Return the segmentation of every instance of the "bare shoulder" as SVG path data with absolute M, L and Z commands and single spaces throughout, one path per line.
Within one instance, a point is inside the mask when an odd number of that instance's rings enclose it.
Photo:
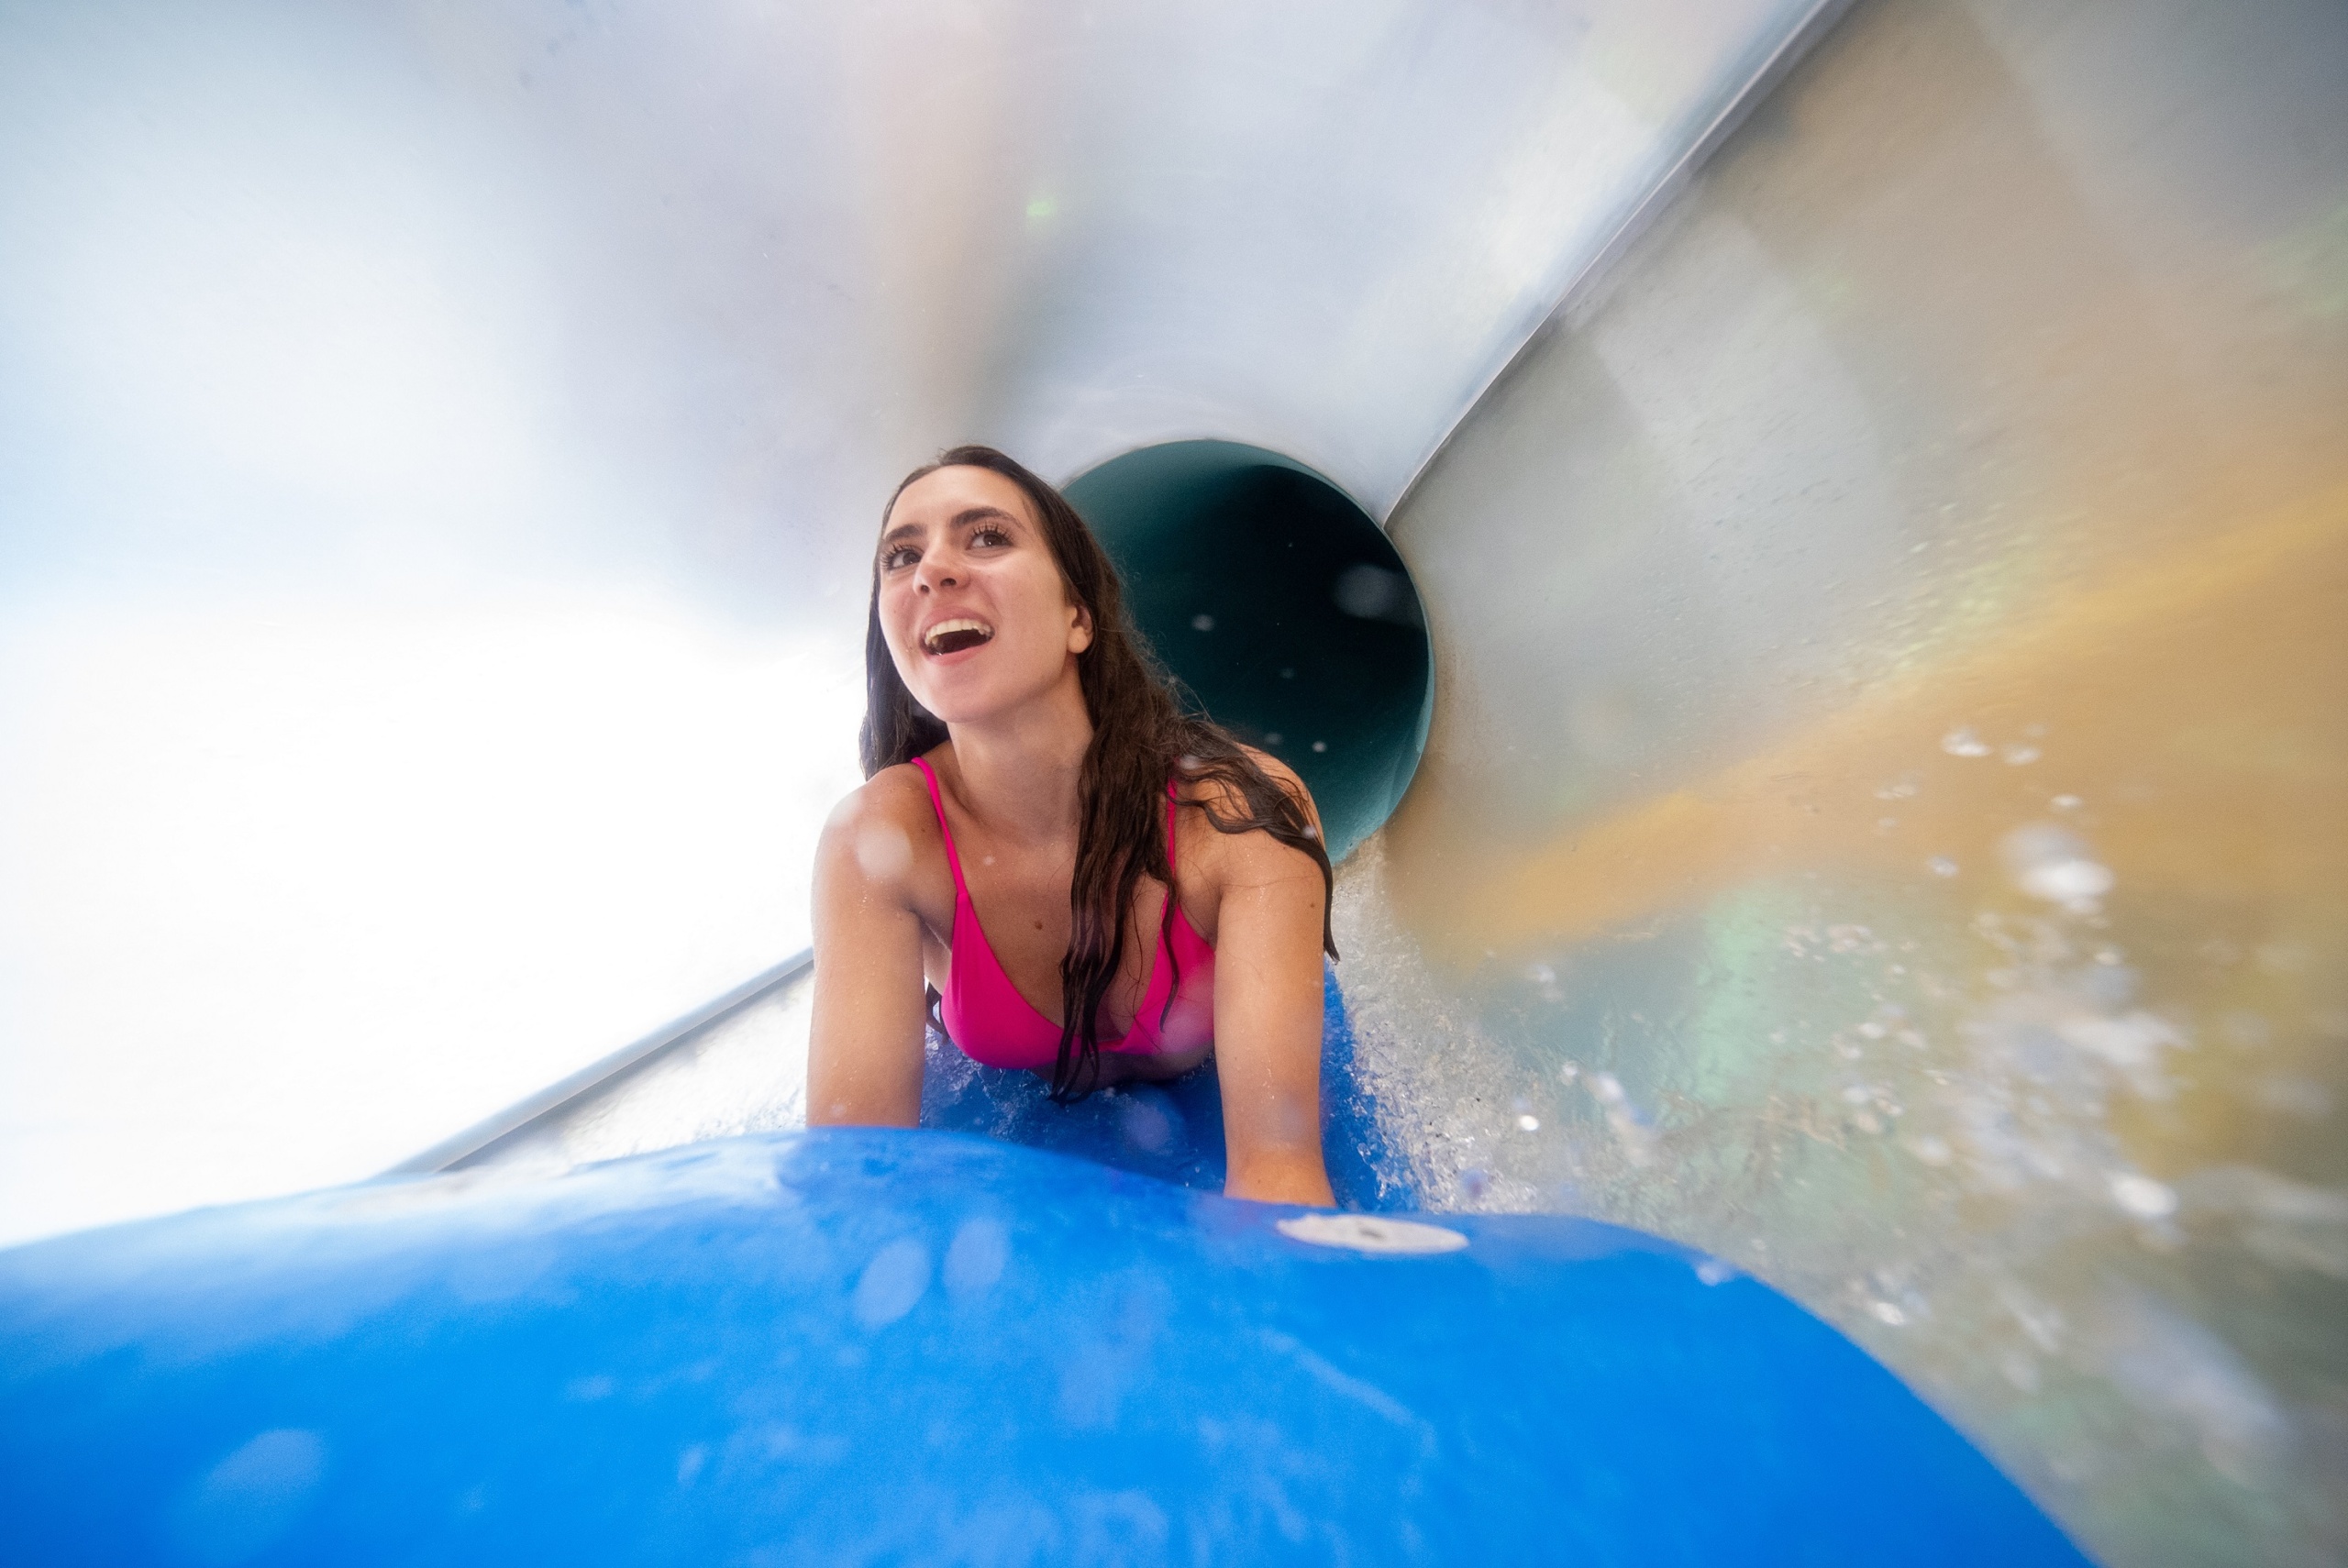
M 1306 854 L 1261 829 L 1227 834 L 1202 821 L 1196 835 L 1201 857 L 1221 880 L 1251 882 L 1308 871 L 1317 884 L 1319 872 Z M 1206 809 L 1202 814 L 1230 820 L 1254 814 L 1235 786 L 1221 779 L 1202 779 L 1184 785 L 1183 799 Z M 1318 833 L 1321 822 L 1308 788 L 1292 768 L 1267 752 L 1243 745 L 1242 749 L 1272 782 L 1297 801 L 1313 832 Z
M 1299 800 L 1310 816 L 1317 823 L 1317 816 L 1309 790 L 1302 779 L 1289 765 L 1268 753 L 1243 745 L 1242 749 L 1267 775 Z
M 936 844 L 939 837 L 925 783 L 917 768 L 904 763 L 883 769 L 842 799 L 828 816 L 819 840 L 818 857 L 825 871 L 872 887 L 906 888 L 924 850 Z
M 1223 817 L 1251 815 L 1247 803 L 1231 783 L 1220 778 L 1202 778 L 1184 782 L 1181 794 L 1184 801 L 1200 805 Z M 1318 827 L 1319 817 L 1308 786 L 1295 771 L 1278 757 L 1252 746 L 1242 745 L 1240 749 L 1277 786 L 1288 792 L 1302 808 L 1309 821 Z

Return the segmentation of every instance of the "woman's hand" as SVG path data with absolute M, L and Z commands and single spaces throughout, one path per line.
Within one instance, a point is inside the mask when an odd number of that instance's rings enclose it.
M 880 773 L 841 803 L 825 824 L 817 851 L 813 907 L 815 958 L 806 1089 L 807 1125 L 918 1125 L 925 1040 L 923 925 L 913 900 L 914 838 L 905 826 L 903 767 Z M 921 817 L 930 810 L 917 779 L 913 785 Z

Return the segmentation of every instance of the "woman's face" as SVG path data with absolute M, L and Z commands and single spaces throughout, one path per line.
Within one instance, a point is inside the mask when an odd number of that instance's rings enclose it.
M 900 676 L 924 708 L 948 724 L 982 722 L 1044 694 L 1070 674 L 1070 660 L 1091 643 L 1090 618 L 1071 602 L 1028 497 L 1015 482 L 987 469 L 956 466 L 938 469 L 905 487 L 884 522 L 878 559 L 880 622 Z

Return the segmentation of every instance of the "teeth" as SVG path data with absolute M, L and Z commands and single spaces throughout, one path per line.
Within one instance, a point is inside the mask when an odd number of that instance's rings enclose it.
M 968 618 L 958 618 L 943 622 L 933 627 L 925 637 L 924 646 L 932 654 L 958 651 L 982 644 L 991 639 L 993 629 L 983 622 Z

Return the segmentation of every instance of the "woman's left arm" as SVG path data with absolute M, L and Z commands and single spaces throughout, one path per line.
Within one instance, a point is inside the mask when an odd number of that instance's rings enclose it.
M 1224 838 L 1218 847 L 1224 872 L 1217 917 L 1213 1021 L 1227 1150 L 1226 1196 L 1257 1200 L 1333 1207 L 1321 1140 L 1320 1073 L 1324 1009 L 1322 948 L 1325 896 L 1321 869 L 1304 854 L 1257 830 Z

